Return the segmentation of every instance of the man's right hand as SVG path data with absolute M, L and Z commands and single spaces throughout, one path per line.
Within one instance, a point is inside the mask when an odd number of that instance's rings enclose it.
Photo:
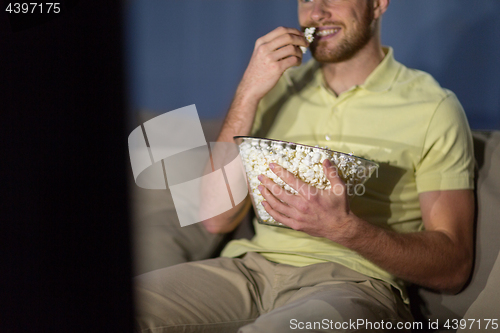
M 309 45 L 302 32 L 293 28 L 279 27 L 257 40 L 255 46 L 251 59 L 238 88 L 238 93 L 245 94 L 247 98 L 252 98 L 259 100 L 263 97 L 274 87 L 285 70 L 293 66 L 297 66 L 301 64 L 303 54 L 299 46 L 307 47 Z

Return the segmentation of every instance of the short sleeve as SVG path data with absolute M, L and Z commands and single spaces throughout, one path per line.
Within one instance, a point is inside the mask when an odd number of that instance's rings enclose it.
M 418 193 L 430 191 L 464 189 L 474 189 L 474 161 L 472 135 L 463 109 L 459 101 L 453 93 L 449 92 L 438 105 L 429 123 L 425 137 L 420 161 L 416 167 L 415 173 L 417 189 Z

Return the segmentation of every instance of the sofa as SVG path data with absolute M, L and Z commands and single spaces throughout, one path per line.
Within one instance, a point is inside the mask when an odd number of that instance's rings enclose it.
M 416 286 L 409 286 L 411 307 L 415 320 L 422 322 L 422 332 L 461 331 L 478 332 L 478 324 L 469 329 L 472 319 L 477 320 L 500 318 L 500 243 L 498 238 L 500 231 L 500 131 L 473 131 L 476 165 L 476 197 L 477 205 L 476 214 L 474 270 L 466 287 L 458 295 L 446 295 Z M 253 234 L 250 215 L 233 233 L 225 235 L 213 235 L 206 232 L 200 223 L 180 228 L 171 196 L 169 190 L 148 190 L 140 188 L 131 182 L 130 189 L 133 212 L 133 258 L 136 275 L 187 261 L 215 257 L 229 240 L 242 237 L 251 238 Z M 205 120 L 202 124 L 207 141 L 214 141 L 222 122 Z M 466 330 L 460 330 L 460 319 L 470 319 Z M 139 124 L 151 118 L 155 114 L 142 113 Z M 488 332 L 484 328 L 485 320 L 480 332 Z
M 486 323 L 485 319 L 500 319 L 500 242 L 499 238 L 500 232 L 500 131 L 473 131 L 476 166 L 476 201 L 475 252 L 474 269 L 469 281 L 465 288 L 458 295 L 445 295 L 416 287 L 410 287 L 410 296 L 412 307 L 412 311 L 416 320 L 438 322 L 443 330 L 447 320 L 460 319 L 465 318 L 468 322 L 467 329 L 459 329 L 458 332 L 488 332 L 483 325 L 480 330 L 476 324 L 469 328 L 473 319 L 482 321 L 482 324 Z M 498 332 L 500 328 L 496 329 L 490 326 L 488 330 Z

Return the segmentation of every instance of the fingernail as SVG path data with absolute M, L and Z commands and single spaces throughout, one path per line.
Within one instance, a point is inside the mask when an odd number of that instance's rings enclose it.
M 259 181 L 262 181 L 263 177 L 263 175 L 260 175 L 257 177 Z
M 275 167 L 275 164 L 274 163 L 270 163 L 269 166 L 273 171 Z
M 263 187 L 264 186 L 260 185 L 259 184 L 258 189 L 261 193 L 263 191 Z

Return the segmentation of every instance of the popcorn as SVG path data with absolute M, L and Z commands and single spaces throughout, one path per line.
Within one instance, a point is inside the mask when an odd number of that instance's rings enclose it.
M 318 146 L 314 147 L 287 142 L 250 137 L 236 137 L 246 173 L 249 187 L 249 191 L 259 223 L 287 227 L 273 219 L 265 210 L 261 203 L 265 199 L 257 188 L 261 184 L 257 177 L 262 173 L 270 178 L 283 189 L 293 194 L 299 194 L 296 190 L 287 184 L 269 169 L 269 163 L 276 163 L 284 168 L 306 183 L 322 190 L 331 188 L 331 184 L 324 173 L 322 164 L 326 158 L 336 164 L 340 178 L 348 185 L 352 187 L 364 183 L 378 165 L 371 161 L 348 154 L 332 151 Z M 354 194 L 348 192 L 350 196 Z
M 315 27 L 310 27 L 305 29 L 304 33 L 306 40 L 310 43 L 312 43 L 314 39 L 314 33 L 316 29 Z M 301 50 L 302 50 L 303 54 L 305 54 L 307 50 L 307 48 L 303 46 L 300 46 Z
M 307 40 L 310 44 L 313 41 L 314 37 L 313 35 L 316 29 L 315 27 L 308 27 L 310 28 L 306 28 L 304 33 Z

